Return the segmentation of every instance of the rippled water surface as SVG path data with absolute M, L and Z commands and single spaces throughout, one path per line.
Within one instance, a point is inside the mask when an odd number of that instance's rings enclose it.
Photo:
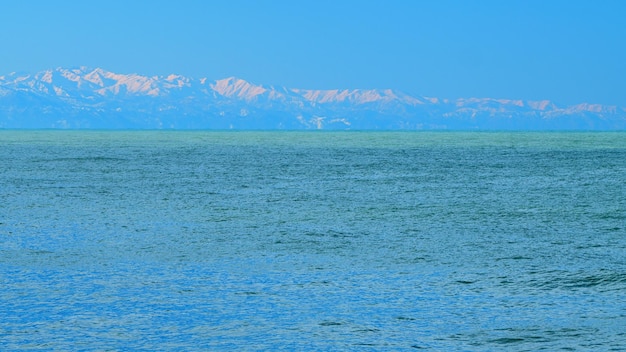
M 446 351 L 626 350 L 626 133 L 397 133 L 353 132 L 333 133 L 263 132 L 112 132 L 0 131 L 0 350 L 92 350 L 423 350 Z

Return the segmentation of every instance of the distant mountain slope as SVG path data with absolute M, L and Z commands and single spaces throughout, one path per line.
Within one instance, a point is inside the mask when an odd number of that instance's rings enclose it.
M 203 78 L 198 79 L 176 75 L 147 77 L 137 74 L 119 74 L 103 70 L 82 67 L 74 69 L 59 68 L 32 74 L 13 73 L 0 77 L 0 128 L 29 128 L 188 129 L 369 129 L 405 130 L 428 129 L 539 130 L 626 130 L 626 109 L 622 107 L 587 104 L 560 107 L 548 101 L 531 101 L 478 98 L 452 100 L 410 95 L 394 90 L 366 90 L 358 89 L 314 90 L 256 85 L 234 77 L 213 81 Z

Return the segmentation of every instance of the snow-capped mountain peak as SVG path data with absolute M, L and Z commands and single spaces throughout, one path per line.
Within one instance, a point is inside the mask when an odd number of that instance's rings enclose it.
M 203 78 L 197 79 L 176 74 L 161 76 L 116 73 L 99 68 L 80 67 L 76 68 L 58 68 L 35 73 L 11 73 L 0 77 L 0 127 L 27 127 L 48 128 L 52 127 L 155 128 L 280 128 L 299 129 L 303 128 L 402 129 L 445 129 L 626 129 L 626 108 L 585 103 L 561 108 L 548 100 L 530 101 L 514 99 L 478 98 L 448 99 L 416 96 L 390 89 L 339 89 L 315 90 L 257 85 L 236 77 L 214 80 Z
M 251 100 L 258 96 L 267 92 L 267 89 L 261 86 L 254 85 L 242 79 L 234 77 L 231 77 L 219 80 L 210 85 L 212 89 L 221 95 L 227 97 L 232 98 L 234 97 L 245 100 Z

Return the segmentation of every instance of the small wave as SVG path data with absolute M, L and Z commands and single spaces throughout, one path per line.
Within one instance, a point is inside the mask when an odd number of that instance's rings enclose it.
M 338 326 L 343 325 L 342 323 L 333 321 L 325 321 L 318 324 L 321 326 Z
M 527 256 L 517 255 L 515 256 L 511 256 L 499 258 L 494 259 L 497 261 L 506 260 L 532 260 L 532 258 Z
M 33 160 L 33 162 L 91 162 L 109 162 L 116 161 L 114 162 L 123 161 L 127 161 L 128 159 L 116 157 L 96 156 L 92 156 L 88 157 L 67 157 L 45 158 Z
M 626 284 L 626 273 L 610 273 L 606 274 L 590 275 L 577 278 L 569 278 L 564 280 L 564 284 L 569 287 L 580 288 L 588 287 L 603 286 L 611 286 L 623 284 Z
M 512 344 L 524 342 L 525 340 L 524 338 L 506 337 L 504 338 L 500 338 L 491 340 L 488 342 L 499 344 Z
M 407 321 L 414 321 L 417 319 L 410 317 L 403 316 L 399 316 L 395 318 L 398 320 Z
M 583 289 L 588 288 L 613 289 L 626 289 L 626 273 L 610 271 L 606 271 L 593 274 L 577 273 L 564 276 L 550 278 L 544 281 L 539 282 L 534 285 L 540 288 L 549 289 Z

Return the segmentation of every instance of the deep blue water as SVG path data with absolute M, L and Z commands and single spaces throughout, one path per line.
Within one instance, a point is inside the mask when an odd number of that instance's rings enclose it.
M 626 350 L 626 133 L 582 133 L 226 132 L 126 132 L 0 131 L 0 350 L 420 350 L 449 351 Z

